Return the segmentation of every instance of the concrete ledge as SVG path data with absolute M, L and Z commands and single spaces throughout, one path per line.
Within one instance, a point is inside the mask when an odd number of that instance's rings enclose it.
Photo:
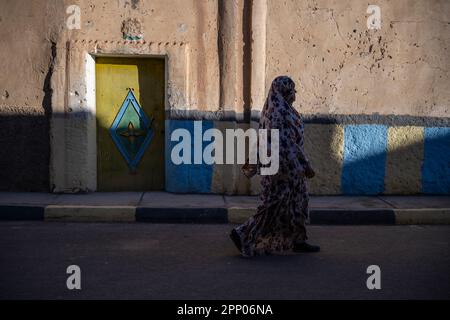
M 166 223 L 228 223 L 227 210 L 226 208 L 158 208 L 138 207 L 136 210 L 136 221 L 141 222 Z
M 50 205 L 45 208 L 45 221 L 59 221 L 82 222 L 135 222 L 135 207 L 131 206 L 64 206 Z
M 245 222 L 248 218 L 256 213 L 256 207 L 234 207 L 188 208 L 183 206 L 178 208 L 121 206 L 63 205 L 34 206 L 26 205 L 0 205 L 0 221 L 18 221 L 29 220 L 75 222 L 134 222 L 167 223 L 226 223 L 239 224 Z M 450 225 L 450 208 L 394 209 L 377 208 L 367 209 L 338 209 L 334 208 L 326 209 L 322 208 L 318 209 L 312 208 L 310 212 L 310 225 L 407 225 L 415 224 L 432 225 Z
M 450 209 L 394 209 L 395 214 L 396 224 L 403 225 L 421 224 L 436 225 L 446 225 L 450 224 Z
M 228 211 L 228 221 L 229 223 L 238 224 L 244 223 L 247 219 L 256 213 L 257 209 L 255 208 L 239 208 L 235 207 L 233 208 L 229 208 Z

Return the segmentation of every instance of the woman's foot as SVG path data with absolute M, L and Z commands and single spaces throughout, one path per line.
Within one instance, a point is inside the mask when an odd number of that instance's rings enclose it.
M 242 248 L 241 241 L 240 237 L 235 229 L 233 229 L 230 234 L 230 237 L 233 242 L 239 251 L 240 252 L 242 252 Z
M 320 250 L 320 246 L 311 245 L 306 242 L 302 242 L 300 243 L 295 243 L 293 249 L 294 252 L 319 252 Z

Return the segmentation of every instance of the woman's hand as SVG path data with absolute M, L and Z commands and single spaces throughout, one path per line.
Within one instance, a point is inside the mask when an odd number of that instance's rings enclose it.
M 315 176 L 315 172 L 311 166 L 309 165 L 308 165 L 305 170 L 305 176 L 309 179 L 313 178 Z

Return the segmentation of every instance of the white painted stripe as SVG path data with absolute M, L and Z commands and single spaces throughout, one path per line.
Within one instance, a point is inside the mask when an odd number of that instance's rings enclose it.
M 68 206 L 50 205 L 45 208 L 44 220 L 49 221 L 63 221 L 86 222 L 135 222 L 135 212 L 136 208 L 132 206 Z
M 396 220 L 396 224 L 401 225 L 417 225 L 421 224 L 440 225 L 446 225 L 450 224 L 450 208 L 439 208 L 435 209 L 431 208 L 429 209 L 394 209 L 395 216 Z

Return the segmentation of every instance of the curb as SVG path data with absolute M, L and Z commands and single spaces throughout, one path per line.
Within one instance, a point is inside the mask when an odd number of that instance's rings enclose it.
M 135 207 L 129 206 L 116 206 L 112 207 L 104 206 L 66 206 L 50 205 L 45 208 L 44 220 L 47 221 L 81 222 L 135 222 Z
M 240 224 L 256 213 L 256 208 L 225 207 L 217 208 L 169 208 L 122 206 L 96 206 L 50 205 L 44 206 L 10 205 L 1 205 L 0 210 L 0 221 L 50 221 L 73 222 L 137 222 L 160 223 L 190 223 L 219 224 L 223 223 Z M 379 209 L 355 210 L 333 209 L 310 209 L 310 225 L 415 225 L 419 224 L 436 225 L 450 225 L 450 208 L 425 209 Z
M 331 209 L 310 209 L 310 224 L 313 225 L 395 225 L 396 223 L 395 214 L 393 210 L 389 209 L 379 209 L 357 210 Z M 230 208 L 228 219 L 230 223 L 243 223 L 251 216 L 256 213 L 256 209 L 244 208 Z
M 419 224 L 438 225 L 450 225 L 450 209 L 443 209 L 437 208 L 439 209 L 394 209 L 395 214 L 396 218 L 396 224 L 403 225 Z
M 23 221 L 21 220 L 30 221 L 35 221 L 44 220 L 45 206 L 26 206 L 4 205 L 0 205 L 0 221 Z
M 389 209 L 374 209 L 364 210 L 322 209 L 310 209 L 310 218 L 311 224 L 320 225 L 326 224 L 337 225 L 395 225 L 396 223 L 395 214 L 393 210 Z

